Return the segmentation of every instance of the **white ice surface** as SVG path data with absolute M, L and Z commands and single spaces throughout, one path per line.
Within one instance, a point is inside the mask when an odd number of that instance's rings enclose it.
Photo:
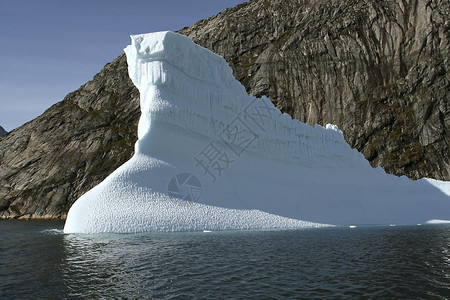
M 325 128 L 317 125 L 313 127 L 295 120 L 275 108 L 268 98 L 249 97 L 243 86 L 235 80 L 229 67 L 223 58 L 193 43 L 189 38 L 169 31 L 132 36 L 132 44 L 125 49 L 131 79 L 141 93 L 141 116 L 138 128 L 138 137 L 133 158 L 115 171 L 97 186 L 78 199 L 69 211 L 64 231 L 70 233 L 169 231 L 316 227 L 322 224 L 351 225 L 358 224 L 411 224 L 424 223 L 430 220 L 450 220 L 450 183 L 428 179 L 415 181 L 387 174 L 380 168 L 373 169 L 362 155 L 348 146 L 337 126 L 328 124 Z M 174 198 L 173 184 L 189 175 L 190 185 L 180 186 L 179 195 L 192 197 L 191 201 Z

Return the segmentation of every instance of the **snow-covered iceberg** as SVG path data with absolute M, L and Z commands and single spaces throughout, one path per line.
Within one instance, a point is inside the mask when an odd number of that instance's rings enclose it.
M 248 96 L 244 88 L 233 76 L 231 70 L 223 58 L 195 44 L 187 37 L 171 32 L 159 32 L 132 36 L 132 44 L 125 49 L 131 79 L 140 91 L 142 114 L 139 123 L 135 155 L 98 185 L 78 199 L 69 211 L 64 229 L 65 233 L 171 231 L 316 227 L 325 224 L 415 224 L 433 220 L 450 220 L 450 183 L 432 180 L 413 180 L 386 174 L 381 168 L 373 169 L 362 155 L 348 146 L 338 128 L 332 125 L 313 127 L 295 120 L 275 108 L 269 99 Z

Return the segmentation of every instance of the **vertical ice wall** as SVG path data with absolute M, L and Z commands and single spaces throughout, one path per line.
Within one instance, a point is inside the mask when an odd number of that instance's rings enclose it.
M 118 232 L 269 228 L 293 228 L 319 225 L 315 223 L 342 224 L 421 223 L 431 219 L 450 219 L 450 196 L 444 192 L 450 184 L 443 182 L 414 181 L 385 174 L 381 168 L 373 169 L 361 154 L 349 147 L 338 128 L 332 125 L 312 127 L 283 114 L 266 98 L 249 97 L 240 83 L 234 79 L 231 70 L 223 58 L 193 43 L 189 38 L 168 31 L 132 36 L 132 43 L 126 49 L 130 77 L 141 93 L 141 113 L 135 155 L 100 184 L 77 200 L 69 212 L 64 232 Z

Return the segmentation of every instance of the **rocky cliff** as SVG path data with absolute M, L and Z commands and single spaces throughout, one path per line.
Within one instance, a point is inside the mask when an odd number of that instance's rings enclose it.
M 298 119 L 313 124 L 335 123 L 343 130 L 347 141 L 365 155 L 373 166 L 383 166 L 388 172 L 413 178 L 427 177 L 450 180 L 450 104 L 449 63 L 450 3 L 445 0 L 401 0 L 389 1 L 285 0 L 281 1 L 258 0 L 244 3 L 180 31 L 201 45 L 225 57 L 237 77 L 251 95 L 268 95 L 278 107 Z M 139 113 L 138 93 L 128 78 L 125 57 L 121 56 L 108 65 L 89 82 L 46 111 L 43 115 L 0 138 L 0 218 L 59 218 L 64 216 L 70 206 L 79 196 L 102 180 L 112 171 L 132 156 Z

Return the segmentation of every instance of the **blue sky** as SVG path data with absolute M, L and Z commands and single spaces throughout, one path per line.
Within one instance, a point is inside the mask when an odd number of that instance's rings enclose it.
M 61 100 L 70 92 L 75 90 L 88 81 L 108 63 L 121 54 L 130 41 L 129 35 L 164 30 L 177 30 L 218 13 L 228 7 L 232 7 L 246 1 L 240 0 L 146 0 L 49 0 L 0 0 L 0 125 L 9 131 L 40 115 L 53 104 Z

